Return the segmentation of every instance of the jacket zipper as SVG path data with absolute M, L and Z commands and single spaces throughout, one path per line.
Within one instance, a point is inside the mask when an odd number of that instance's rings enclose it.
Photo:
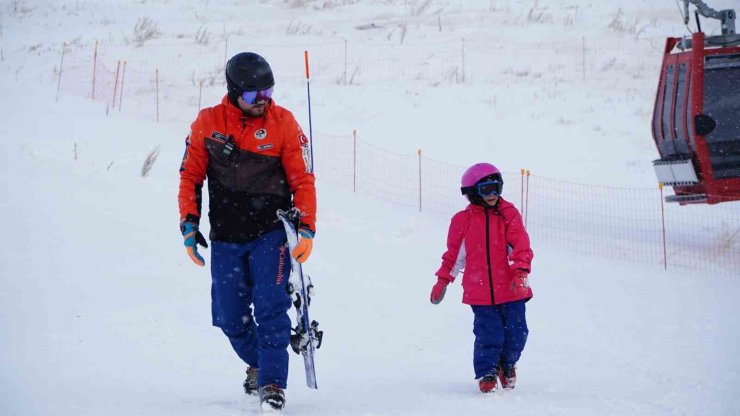
M 492 274 L 491 265 L 490 242 L 490 229 L 489 221 L 488 208 L 484 208 L 484 212 L 486 220 L 486 231 L 485 229 L 486 237 L 486 250 L 487 264 L 489 283 L 491 297 L 491 301 L 492 305 L 495 305 L 494 294 L 494 288 Z

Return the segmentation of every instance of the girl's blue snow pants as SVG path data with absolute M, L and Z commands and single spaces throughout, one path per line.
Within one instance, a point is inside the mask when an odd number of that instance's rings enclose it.
M 525 313 L 525 300 L 504 303 L 499 305 L 471 305 L 475 316 L 473 330 L 475 335 L 474 348 L 474 358 L 473 362 L 476 380 L 502 366 L 511 367 L 518 361 L 525 346 L 528 335 Z

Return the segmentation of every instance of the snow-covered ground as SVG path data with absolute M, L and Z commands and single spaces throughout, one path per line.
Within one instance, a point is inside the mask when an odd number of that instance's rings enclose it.
M 312 52 L 312 118 L 315 136 L 358 133 L 364 140 L 393 152 L 413 155 L 420 147 L 428 157 L 462 167 L 486 159 L 513 173 L 524 166 L 546 177 L 596 185 L 650 187 L 655 183 L 650 162 L 656 155 L 648 130 L 663 37 L 685 33 L 675 3 L 631 0 L 612 5 L 586 0 L 573 0 L 555 6 L 535 1 L 296 1 L 228 2 L 164 1 L 15 1 L 0 3 L 0 112 L 0 163 L 4 236 L 0 241 L 0 415 L 241 415 L 258 413 L 258 404 L 241 391 L 244 368 L 219 330 L 210 326 L 210 276 L 186 257 L 178 229 L 176 194 L 184 137 L 198 107 L 198 80 L 205 79 L 202 106 L 211 105 L 222 96 L 223 56 L 250 49 L 268 56 L 278 79 L 276 98 L 308 128 L 302 50 Z M 306 268 L 318 287 L 313 312 L 327 335 L 317 358 L 319 391 L 306 389 L 301 360 L 292 354 L 286 415 L 472 415 L 496 413 L 511 415 L 733 415 L 740 409 L 740 337 L 735 319 L 739 312 L 740 276 L 678 271 L 580 254 L 534 235 L 533 300 L 528 303 L 530 338 L 519 366 L 517 389 L 488 396 L 478 393 L 472 370 L 472 311 L 460 303 L 461 289 L 455 284 L 441 305 L 430 305 L 428 297 L 445 240 L 448 218 L 349 191 L 328 175 L 318 177 L 319 217 L 314 253 Z M 99 60 L 109 67 L 126 58 L 128 89 L 121 110 L 109 111 L 110 88 L 102 80 L 98 101 L 89 100 L 89 71 L 95 40 L 99 40 Z M 155 122 L 150 89 L 141 87 L 156 67 L 162 72 L 161 121 Z M 135 24 L 145 17 L 157 23 L 162 35 L 137 47 L 131 40 Z M 140 177 L 142 162 L 156 146 L 161 151 L 148 177 Z M 62 43 L 67 42 L 63 78 L 57 85 Z M 351 82 L 343 83 L 345 38 Z M 210 32 L 208 43 L 194 43 L 197 30 Z M 739 6 L 728 0 L 709 3 L 716 9 Z M 451 192 L 450 201 L 464 207 L 462 198 Z M 738 206 L 729 204 L 721 212 L 740 212 Z

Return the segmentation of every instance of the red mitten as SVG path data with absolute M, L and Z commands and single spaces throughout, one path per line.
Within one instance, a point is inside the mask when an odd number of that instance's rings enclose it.
M 448 278 L 438 277 L 437 282 L 433 287 L 430 295 L 430 299 L 431 303 L 435 304 L 439 304 L 443 300 L 446 290 L 447 285 L 451 282 Z
M 515 285 L 519 288 L 525 289 L 529 288 L 528 277 L 529 273 L 525 270 L 521 269 L 514 270 L 514 281 Z

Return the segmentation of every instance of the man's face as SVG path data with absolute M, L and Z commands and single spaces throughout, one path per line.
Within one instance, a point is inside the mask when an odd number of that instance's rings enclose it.
M 244 101 L 240 95 L 237 100 L 239 107 L 247 117 L 260 117 L 264 116 L 265 110 L 268 103 L 270 99 L 261 99 L 257 100 L 254 104 L 249 104 Z

